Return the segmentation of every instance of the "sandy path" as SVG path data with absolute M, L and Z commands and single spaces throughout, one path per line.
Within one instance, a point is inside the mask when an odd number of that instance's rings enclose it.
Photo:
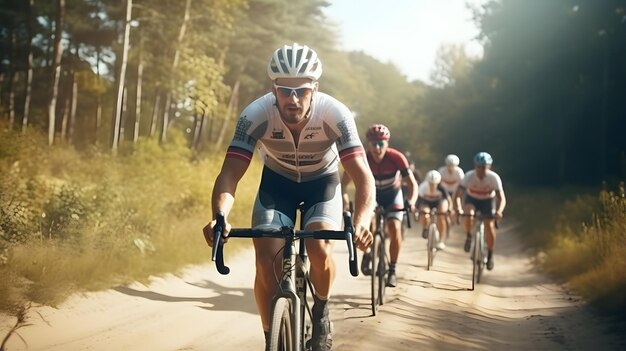
M 606 319 L 593 315 L 581 301 L 533 270 L 529 259 L 521 250 L 521 245 L 506 226 L 500 230 L 495 270 L 485 274 L 483 283 L 474 291 L 470 291 L 471 267 L 467 254 L 462 252 L 462 233 L 455 229 L 447 249 L 436 257 L 434 270 L 425 271 L 425 241 L 417 236 L 415 229 L 408 233 L 398 270 L 399 287 L 388 290 L 389 298 L 376 317 L 370 316 L 368 277 L 350 277 L 346 265 L 346 248 L 336 245 L 338 272 L 331 313 L 335 326 L 335 350 L 499 350 L 626 350 L 626 337 L 615 332 L 615 327 Z M 15 336 L 10 340 L 7 350 L 45 350 L 49 351 L 100 350 L 166 351 L 179 350 L 263 350 L 263 340 L 252 292 L 253 268 L 250 251 L 241 256 L 225 258 L 231 267 L 231 275 L 220 276 L 211 265 L 191 267 L 178 277 L 173 275 L 157 278 L 148 286 L 137 284 L 96 293 L 75 295 L 57 309 L 46 307 L 36 309 L 46 321 L 32 313 L 31 325 L 19 331 L 28 346 Z M 0 328 L 9 325 L 13 320 L 1 315 Z

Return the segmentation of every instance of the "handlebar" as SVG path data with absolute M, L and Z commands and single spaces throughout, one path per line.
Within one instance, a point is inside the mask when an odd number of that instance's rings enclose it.
M 408 200 L 405 200 L 404 206 L 403 208 L 395 209 L 394 208 L 385 210 L 381 205 L 377 205 L 377 207 L 374 211 L 381 211 L 381 213 L 398 212 L 405 212 L 405 216 L 408 228 L 411 228 L 410 211 L 411 207 L 408 202 Z
M 474 214 L 463 213 L 461 214 L 457 214 L 457 224 L 459 224 L 459 217 L 471 217 L 476 218 L 480 220 L 484 220 L 485 218 L 482 214 L 478 214 L 474 213 Z M 499 220 L 494 217 L 492 217 L 494 220 L 494 224 L 496 229 L 500 228 L 499 227 Z
M 352 276 L 358 276 L 358 271 L 356 247 L 353 240 L 355 231 L 350 212 L 345 211 L 343 215 L 344 221 L 344 227 L 343 231 L 323 230 L 308 231 L 304 230 L 295 230 L 293 227 L 285 226 L 278 229 L 264 229 L 242 228 L 231 229 L 229 233 L 229 238 L 278 238 L 295 240 L 307 238 L 330 240 L 345 240 L 347 244 L 349 256 L 349 269 Z M 223 212 L 216 212 L 216 223 L 213 228 L 214 236 L 212 251 L 212 259 L 215 263 L 219 273 L 224 275 L 229 274 L 230 270 L 224 263 L 223 250 L 223 234 L 225 226 L 225 221 Z

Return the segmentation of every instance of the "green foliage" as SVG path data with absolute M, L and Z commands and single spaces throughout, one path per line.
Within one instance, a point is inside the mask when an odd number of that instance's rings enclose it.
M 79 290 L 101 289 L 132 280 L 146 280 L 151 275 L 175 271 L 188 264 L 206 262 L 209 254 L 201 230 L 211 217 L 210 208 L 211 187 L 222 162 L 221 155 L 197 159 L 189 149 L 182 133 L 174 133 L 167 144 L 161 145 L 152 139 L 141 139 L 133 150 L 125 149 L 115 157 L 95 149 L 87 154 L 79 154 L 67 146 L 46 147 L 45 141 L 39 144 L 40 136 L 26 136 L 4 130 L 0 143 L 3 152 L 0 162 L 0 279 L 8 283 L 0 286 L 1 310 L 10 311 L 28 301 L 54 305 L 60 303 L 69 293 Z M 239 186 L 237 206 L 230 217 L 234 225 L 245 226 L 249 224 L 249 215 L 260 174 L 260 165 L 255 161 Z M 17 148 L 3 148 L 5 142 L 18 144 Z

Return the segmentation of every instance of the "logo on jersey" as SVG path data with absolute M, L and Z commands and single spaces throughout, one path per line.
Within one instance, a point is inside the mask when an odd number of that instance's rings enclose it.
M 284 133 L 282 129 L 274 129 L 272 130 L 271 139 L 285 139 Z
M 304 137 L 304 140 L 311 139 L 313 139 L 316 134 L 317 136 L 318 132 L 313 132 L 308 134 L 307 133 Z
M 342 121 L 338 123 L 337 128 L 341 131 L 341 135 L 342 135 L 340 140 L 341 144 L 346 144 L 355 139 L 355 135 L 358 139 L 358 132 L 356 131 L 355 124 L 353 123 L 348 124 L 346 120 L 342 120 Z
M 237 123 L 235 132 L 234 136 L 234 140 L 246 142 L 248 142 L 250 139 L 247 134 L 247 133 L 249 129 L 252 124 L 252 121 L 248 120 L 246 115 L 242 115 L 239 119 Z

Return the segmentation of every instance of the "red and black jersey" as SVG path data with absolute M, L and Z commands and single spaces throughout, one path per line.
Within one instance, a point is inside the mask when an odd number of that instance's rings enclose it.
M 375 179 L 376 188 L 378 191 L 382 191 L 398 189 L 401 187 L 401 179 L 409 174 L 409 164 L 404 154 L 397 150 L 389 147 L 382 160 L 378 163 L 374 161 L 369 151 L 367 154 L 367 158 L 370 168 Z

